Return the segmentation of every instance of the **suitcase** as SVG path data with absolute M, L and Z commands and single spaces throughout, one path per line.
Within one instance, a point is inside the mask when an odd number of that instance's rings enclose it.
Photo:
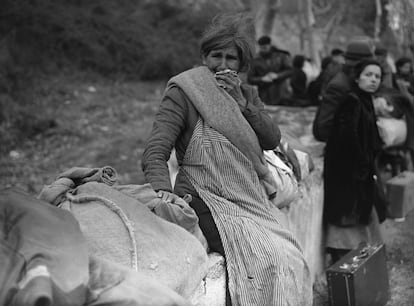
M 398 219 L 403 219 L 414 207 L 414 172 L 405 171 L 392 178 L 386 182 L 387 197 L 389 201 L 388 213 L 388 217 Z
M 329 304 L 333 306 L 378 306 L 385 305 L 389 298 L 389 284 L 388 273 L 386 263 L 386 256 L 384 244 L 367 245 L 365 244 L 349 252 L 337 262 L 327 269 L 326 273 L 328 285 Z

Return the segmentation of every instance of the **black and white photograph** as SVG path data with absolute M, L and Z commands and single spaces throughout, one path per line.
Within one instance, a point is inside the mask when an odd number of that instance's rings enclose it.
M 414 0 L 2 0 L 0 7 L 0 306 L 414 306 Z

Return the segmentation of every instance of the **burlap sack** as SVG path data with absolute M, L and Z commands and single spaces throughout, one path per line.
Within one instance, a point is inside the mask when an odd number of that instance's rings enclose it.
M 135 199 L 103 183 L 91 182 L 79 186 L 68 200 L 62 203 L 61 207 L 70 210 L 79 222 L 81 229 L 87 240 L 91 253 L 104 259 L 136 269 L 166 285 L 185 297 L 189 297 L 207 273 L 207 253 L 199 241 L 187 231 L 178 225 L 168 222 L 153 214 L 146 206 Z

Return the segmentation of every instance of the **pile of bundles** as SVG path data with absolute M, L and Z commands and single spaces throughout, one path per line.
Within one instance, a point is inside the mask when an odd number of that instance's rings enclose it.
M 0 193 L 0 224 L 2 228 L 0 263 L 0 305 L 7 305 L 86 305 L 99 305 L 103 303 L 121 303 L 127 301 L 134 305 L 190 305 L 188 300 L 206 275 L 208 268 L 208 259 L 205 239 L 198 226 L 198 218 L 186 202 L 167 203 L 157 197 L 150 185 L 116 185 L 116 171 L 110 167 L 98 168 L 73 168 L 63 173 L 51 185 L 45 186 L 37 198 L 15 189 L 6 189 Z

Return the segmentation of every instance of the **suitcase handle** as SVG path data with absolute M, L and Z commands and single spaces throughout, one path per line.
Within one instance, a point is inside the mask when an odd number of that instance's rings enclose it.
M 352 260 L 353 263 L 356 263 L 365 258 L 370 257 L 368 256 L 372 253 L 373 249 L 377 249 L 375 248 L 377 247 L 368 245 L 361 249 L 358 255 L 353 257 Z
M 370 248 L 368 247 L 363 247 L 365 248 L 361 249 L 360 253 L 357 257 L 360 259 L 362 259 L 368 257 L 370 252 L 369 251 Z
M 360 264 L 359 262 L 363 259 L 367 258 L 377 250 L 381 245 L 376 244 L 374 245 L 367 245 L 365 246 L 360 250 L 358 255 L 354 256 L 347 262 L 346 262 L 339 266 L 340 269 L 347 270 L 357 269 Z

